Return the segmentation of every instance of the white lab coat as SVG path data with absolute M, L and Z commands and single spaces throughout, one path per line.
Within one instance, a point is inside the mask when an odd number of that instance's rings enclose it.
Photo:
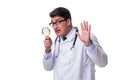
M 56 45 L 54 44 L 51 52 L 48 54 L 45 53 L 44 55 L 43 64 L 45 69 L 49 71 L 53 69 L 54 75 L 54 80 L 95 80 L 95 64 L 101 67 L 102 67 L 106 66 L 107 62 L 107 56 L 99 44 L 96 38 L 96 37 L 91 34 L 91 38 L 93 42 L 92 46 L 86 47 L 83 42 L 82 43 L 78 37 L 75 44 L 75 47 L 71 49 L 71 47 L 72 47 L 75 36 L 75 29 L 73 28 L 69 34 L 66 40 L 64 41 L 60 40 L 60 45 L 58 40 L 57 38 Z

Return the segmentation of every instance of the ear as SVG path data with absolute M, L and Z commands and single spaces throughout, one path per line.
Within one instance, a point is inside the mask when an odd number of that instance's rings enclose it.
M 67 25 L 71 25 L 71 19 L 67 19 L 66 22 L 67 20 Z

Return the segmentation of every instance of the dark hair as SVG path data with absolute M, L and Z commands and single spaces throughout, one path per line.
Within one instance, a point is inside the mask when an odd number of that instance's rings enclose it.
M 59 16 L 64 18 L 65 19 L 71 19 L 71 15 L 69 10 L 63 7 L 57 7 L 59 8 L 55 8 L 52 12 L 50 12 L 49 16 L 52 17 Z

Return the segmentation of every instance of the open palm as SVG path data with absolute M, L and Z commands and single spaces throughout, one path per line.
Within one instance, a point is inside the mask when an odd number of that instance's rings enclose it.
M 90 37 L 91 25 L 88 25 L 88 22 L 84 21 L 85 22 L 81 23 L 81 35 L 78 33 L 76 33 L 81 41 L 85 43 L 87 46 L 91 41 Z

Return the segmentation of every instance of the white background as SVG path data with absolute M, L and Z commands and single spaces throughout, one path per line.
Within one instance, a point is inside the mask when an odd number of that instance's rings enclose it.
M 119 6 L 120 8 L 119 0 L 0 0 L 0 80 L 53 80 L 52 77 L 53 77 L 52 72 L 46 71 L 44 69 L 42 63 L 43 54 L 44 52 L 44 48 L 43 43 L 44 37 L 41 32 L 42 27 L 46 26 L 50 26 L 47 24 L 50 22 L 49 13 L 51 11 L 55 8 L 60 6 L 65 7 L 69 9 L 71 13 L 74 27 L 75 26 L 81 26 L 79 25 L 83 20 L 87 20 L 92 26 L 92 28 L 91 32 L 97 37 L 99 42 L 108 56 L 108 64 L 105 68 L 100 68 L 96 66 L 96 80 L 120 80 L 119 74 L 120 68 L 119 62 L 120 60 L 119 56 L 120 52 L 119 47 L 120 49 L 120 40 L 119 36 L 120 32 L 120 11 Z M 55 37 L 53 30 L 50 28 L 52 32 L 51 37 Z

